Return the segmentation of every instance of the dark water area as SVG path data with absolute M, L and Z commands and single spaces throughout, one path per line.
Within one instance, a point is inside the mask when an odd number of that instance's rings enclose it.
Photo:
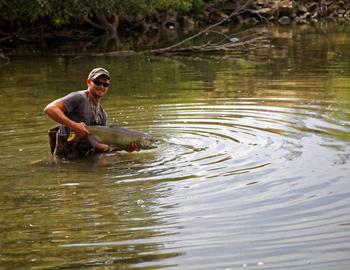
M 350 40 L 350 27 L 333 25 L 320 28 L 308 26 L 288 28 L 266 27 L 272 45 L 253 51 L 224 56 L 163 57 L 149 56 L 115 57 L 65 57 L 53 55 L 12 56 L 10 63 L 0 68 L 0 222 L 0 269 L 273 269 L 350 269 Z M 105 66 L 112 75 L 112 84 L 103 102 L 111 123 L 150 134 L 160 140 L 156 149 L 130 153 L 125 152 L 109 153 L 78 161 L 54 161 L 49 151 L 47 130 L 55 124 L 41 112 L 47 103 L 72 91 L 84 89 L 87 73 L 95 66 Z

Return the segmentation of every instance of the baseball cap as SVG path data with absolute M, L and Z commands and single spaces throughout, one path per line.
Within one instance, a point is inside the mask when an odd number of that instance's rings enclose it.
M 106 69 L 102 68 L 98 67 L 100 68 L 95 68 L 89 73 L 88 78 L 89 80 L 93 80 L 97 78 L 102 75 L 106 76 L 106 78 L 107 76 L 109 80 L 110 79 L 110 75 L 108 71 Z

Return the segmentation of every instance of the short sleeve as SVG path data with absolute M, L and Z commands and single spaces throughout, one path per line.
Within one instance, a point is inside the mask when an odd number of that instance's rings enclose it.
M 79 107 L 82 102 L 84 102 L 84 97 L 81 92 L 73 92 L 69 94 L 60 99 L 62 101 L 66 108 L 69 115 L 71 113 Z

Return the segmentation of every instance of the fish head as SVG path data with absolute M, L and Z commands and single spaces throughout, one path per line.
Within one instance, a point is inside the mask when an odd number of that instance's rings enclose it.
M 154 143 L 158 141 L 158 140 L 151 136 L 147 135 L 142 137 L 141 138 L 139 142 L 142 148 L 147 149 L 156 148 L 153 145 Z

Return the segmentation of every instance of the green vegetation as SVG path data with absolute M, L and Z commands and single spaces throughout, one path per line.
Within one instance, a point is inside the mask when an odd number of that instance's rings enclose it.
M 5 29 L 13 30 L 19 27 L 27 28 L 41 26 L 59 28 L 70 28 L 87 22 L 96 27 L 108 31 L 113 31 L 111 27 L 118 28 L 119 21 L 122 16 L 139 15 L 143 16 L 152 12 L 158 9 L 163 10 L 172 8 L 181 11 L 187 11 L 203 6 L 203 0 L 150 0 L 146 1 L 140 0 L 96 0 L 92 1 L 88 0 L 67 0 L 63 1 L 59 0 L 18 0 L 14 1 L 6 0 L 0 1 L 0 18 L 3 26 L 7 26 Z
M 192 48 L 182 48 L 176 52 L 182 54 L 198 52 L 224 51 L 238 46 L 245 47 L 253 41 L 262 44 L 261 40 L 247 35 L 237 39 L 226 33 L 217 33 L 220 40 L 230 41 L 225 48 L 220 44 L 213 44 L 213 40 L 202 34 L 204 29 L 211 30 L 219 24 L 228 26 L 237 25 L 248 27 L 269 22 L 280 24 L 304 24 L 315 23 L 324 18 L 329 18 L 335 21 L 350 22 L 350 0 L 317 1 L 313 0 L 294 1 L 289 0 L 135 0 L 10 0 L 0 0 L 0 62 L 9 60 L 1 56 L 2 52 L 6 53 L 21 47 L 23 51 L 37 52 L 52 48 L 58 48 L 60 44 L 67 44 L 73 40 L 85 53 L 92 47 L 94 52 L 129 51 L 137 51 L 162 47 L 168 51 L 174 48 L 167 45 L 176 43 L 178 39 L 184 38 L 180 43 L 185 40 L 189 46 L 188 38 L 191 34 L 195 37 L 200 36 L 206 40 L 197 39 L 200 43 L 193 44 Z M 101 47 L 96 50 L 96 43 Z M 70 47 L 63 50 L 70 51 Z

